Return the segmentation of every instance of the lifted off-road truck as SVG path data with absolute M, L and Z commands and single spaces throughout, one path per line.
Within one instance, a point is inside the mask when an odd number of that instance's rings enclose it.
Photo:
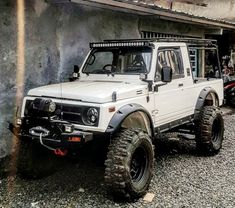
M 85 143 L 94 139 L 98 135 L 109 139 L 110 143 L 105 164 L 105 181 L 110 190 L 114 195 L 126 197 L 130 199 L 138 198 L 146 192 L 150 183 L 153 174 L 154 158 L 154 142 L 159 136 L 169 132 L 181 132 L 194 135 L 197 149 L 204 154 L 212 155 L 218 153 L 222 146 L 224 127 L 224 123 L 219 107 L 223 102 L 223 84 L 217 50 L 216 41 L 202 39 L 157 38 L 153 39 L 123 40 L 110 40 L 90 44 L 91 50 L 79 70 L 76 66 L 72 77 L 69 82 L 45 86 L 30 90 L 23 102 L 21 116 L 17 121 L 15 125 L 11 124 L 10 129 L 19 136 L 21 142 L 18 160 L 18 170 L 20 174 L 33 177 L 41 174 L 37 155 L 40 147 L 51 150 L 56 154 L 64 155 L 71 151 L 76 151 Z

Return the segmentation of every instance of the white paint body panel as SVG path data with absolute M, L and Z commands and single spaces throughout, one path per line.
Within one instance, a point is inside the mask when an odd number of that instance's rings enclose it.
M 117 100 L 120 100 L 129 98 L 136 97 L 136 91 L 141 90 L 146 93 L 147 89 L 146 85 L 141 85 L 136 83 L 116 81 L 88 80 L 83 81 L 78 81 L 65 83 L 57 84 L 46 86 L 41 87 L 30 90 L 28 94 L 30 96 L 38 96 L 38 97 L 42 96 L 46 97 L 59 98 L 75 100 L 80 100 L 83 102 L 99 103 L 103 103 L 112 102 L 112 93 L 115 92 L 117 93 Z

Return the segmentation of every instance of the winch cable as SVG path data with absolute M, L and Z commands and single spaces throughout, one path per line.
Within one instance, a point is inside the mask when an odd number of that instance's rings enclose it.
M 62 150 L 58 148 L 56 149 L 44 144 L 42 140 L 42 133 L 40 133 L 40 144 L 46 148 L 52 151 L 57 155 L 62 156 L 66 156 L 68 152 L 67 150 Z
M 40 133 L 40 144 L 50 150 L 55 151 L 56 151 L 56 149 L 51 147 L 44 144 L 42 140 L 42 133 Z

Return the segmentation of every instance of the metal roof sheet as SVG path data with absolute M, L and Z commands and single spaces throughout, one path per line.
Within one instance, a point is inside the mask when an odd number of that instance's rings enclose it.
M 47 0 L 47 2 L 54 3 L 62 3 L 69 2 L 78 3 L 86 5 L 94 6 L 116 10 L 127 12 L 129 12 L 140 15 L 153 15 L 157 16 L 162 19 L 165 19 L 178 22 L 183 22 L 202 25 L 205 26 L 211 26 L 215 28 L 227 29 L 231 29 L 235 30 L 235 22 L 233 22 L 226 20 L 209 18 L 204 16 L 198 16 L 181 11 L 173 10 L 161 7 L 155 3 L 157 0 Z
M 194 15 L 189 13 L 183 12 L 185 11 L 173 10 L 162 7 L 158 5 L 157 5 L 155 0 L 113 0 L 119 2 L 123 2 L 132 4 L 137 5 L 142 7 L 153 8 L 151 9 L 156 9 L 164 11 L 168 11 L 170 13 L 184 15 L 190 17 L 192 17 L 207 20 L 214 22 L 216 22 L 228 24 L 234 26 L 234 30 L 235 28 L 235 22 L 230 21 L 222 19 L 216 19 L 203 16 Z

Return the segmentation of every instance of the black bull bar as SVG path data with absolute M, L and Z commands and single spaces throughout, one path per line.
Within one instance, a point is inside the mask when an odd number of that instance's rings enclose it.
M 13 123 L 9 123 L 8 129 L 16 136 L 21 139 L 31 139 L 35 142 L 39 143 L 43 146 L 50 150 L 57 151 L 60 149 L 75 149 L 79 147 L 85 143 L 93 139 L 93 133 L 81 131 L 79 130 L 75 130 L 72 125 L 67 122 L 59 121 L 54 122 L 43 119 L 33 120 L 26 118 L 22 118 L 22 125 L 14 125 Z M 71 132 L 65 132 L 65 126 L 71 126 Z

